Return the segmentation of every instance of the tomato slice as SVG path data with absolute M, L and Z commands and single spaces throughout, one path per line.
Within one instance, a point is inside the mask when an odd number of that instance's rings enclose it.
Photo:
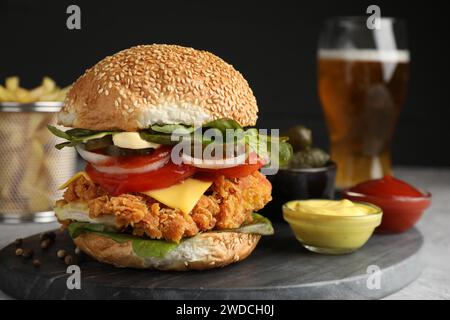
M 172 148 L 167 146 L 163 146 L 154 150 L 151 154 L 147 155 L 132 156 L 120 157 L 112 157 L 99 165 L 103 166 L 116 166 L 129 169 L 134 168 L 141 167 L 158 161 L 170 155 Z
M 115 196 L 125 193 L 134 192 L 140 192 L 169 187 L 193 175 L 196 170 L 194 167 L 182 164 L 181 165 L 177 165 L 172 162 L 170 162 L 158 170 L 156 170 L 144 173 L 132 174 L 110 174 L 97 171 L 91 164 L 87 164 L 86 171 L 90 178 L 99 185 L 106 191 L 112 195 Z
M 233 167 L 221 169 L 206 169 L 196 168 L 199 172 L 202 179 L 213 179 L 214 177 L 223 176 L 221 175 L 231 178 L 239 178 L 247 176 L 251 174 L 261 168 L 265 163 L 262 159 L 257 159 L 257 161 L 253 163 L 249 164 L 244 164 Z

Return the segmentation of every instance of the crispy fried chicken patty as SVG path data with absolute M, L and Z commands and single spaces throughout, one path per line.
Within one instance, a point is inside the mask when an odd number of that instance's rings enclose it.
M 65 191 L 63 202 L 86 201 L 89 206 L 89 217 L 94 218 L 106 215 L 114 215 L 117 228 L 122 229 L 131 227 L 134 235 L 179 242 L 183 237 L 190 237 L 195 235 L 199 232 L 214 229 L 227 229 L 240 227 L 243 223 L 252 221 L 252 213 L 264 207 L 271 199 L 271 184 L 262 174 L 257 171 L 250 175 L 242 178 L 226 178 L 222 176 L 216 179 L 206 194 L 201 197 L 194 208 L 189 214 L 185 214 L 178 209 L 170 208 L 150 197 L 139 193 L 129 193 L 118 196 L 111 196 L 98 185 L 82 176 L 71 183 Z

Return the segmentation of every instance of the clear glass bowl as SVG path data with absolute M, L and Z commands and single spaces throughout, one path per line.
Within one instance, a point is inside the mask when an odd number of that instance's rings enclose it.
M 382 218 L 382 210 L 378 207 L 369 203 L 361 202 L 356 202 L 357 204 L 374 208 L 376 212 L 360 216 L 325 215 L 312 212 L 303 212 L 297 211 L 293 205 L 294 201 L 290 201 L 283 205 L 282 209 L 284 218 L 289 224 L 298 241 L 307 249 L 314 252 L 326 254 L 344 254 L 352 252 L 363 246 L 369 239 L 378 225 L 380 225 Z

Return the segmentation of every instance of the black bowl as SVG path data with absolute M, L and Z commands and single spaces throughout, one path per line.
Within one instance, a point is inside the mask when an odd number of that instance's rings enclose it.
M 273 200 L 263 209 L 259 211 L 273 221 L 284 221 L 282 217 L 282 205 L 287 202 L 293 200 L 316 199 L 333 199 L 335 191 L 336 163 L 330 161 L 325 167 L 317 168 L 308 168 L 302 169 L 284 168 L 279 170 L 277 174 L 267 176 L 268 180 L 273 184 L 272 196 Z

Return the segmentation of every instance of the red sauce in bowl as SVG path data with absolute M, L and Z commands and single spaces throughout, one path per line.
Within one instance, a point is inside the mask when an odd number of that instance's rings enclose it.
M 359 201 L 368 202 L 377 205 L 383 209 L 383 216 L 381 225 L 377 228 L 377 232 L 394 233 L 404 232 L 414 226 L 422 215 L 424 210 L 430 205 L 431 199 L 431 194 L 426 192 L 421 191 L 406 182 L 391 176 L 385 176 L 384 178 L 365 181 L 343 192 L 343 197 L 353 201 Z
M 403 181 L 392 176 L 385 176 L 384 178 L 380 179 L 369 180 L 365 182 L 359 184 L 350 189 L 351 191 L 363 194 L 369 195 L 386 197 L 397 196 L 419 197 L 423 196 L 422 192 L 421 192 L 409 184 Z

